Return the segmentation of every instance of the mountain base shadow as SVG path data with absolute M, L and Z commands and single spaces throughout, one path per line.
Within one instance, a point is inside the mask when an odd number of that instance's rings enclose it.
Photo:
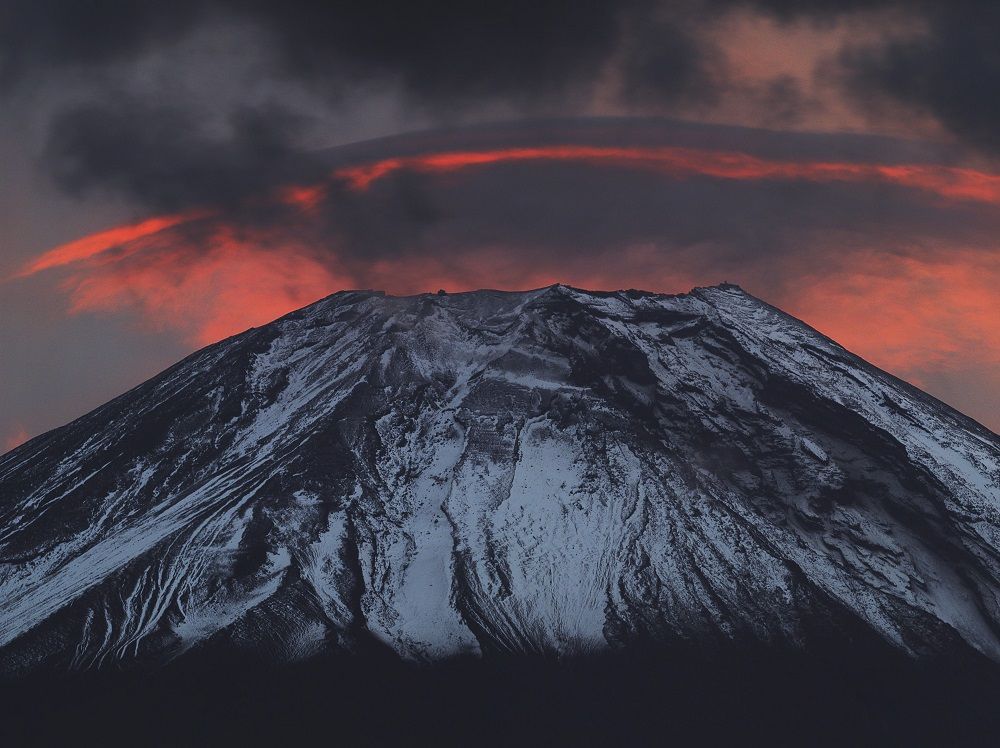
M 855 647 L 808 653 L 746 647 L 709 653 L 682 648 L 557 659 L 540 656 L 463 659 L 418 666 L 385 657 L 336 657 L 280 666 L 220 654 L 183 660 L 155 671 L 39 676 L 3 684 L 0 735 L 5 745 L 137 744 L 148 745 L 290 745 L 323 740 L 345 745 L 590 745 L 785 744 L 981 744 L 1000 733 L 1000 667 L 968 654 L 917 662 L 891 651 Z

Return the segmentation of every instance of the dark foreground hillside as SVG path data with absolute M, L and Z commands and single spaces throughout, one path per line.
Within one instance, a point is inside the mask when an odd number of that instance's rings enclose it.
M 329 660 L 277 667 L 218 660 L 198 660 L 196 669 L 173 665 L 153 673 L 37 678 L 5 687 L 3 695 L 3 745 L 294 745 L 312 743 L 339 745 L 692 745 L 700 744 L 893 745 L 991 745 L 1000 733 L 1000 675 L 994 666 L 966 655 L 922 663 L 863 646 L 812 656 L 757 650 L 694 657 L 679 653 L 622 657 L 607 656 L 560 662 L 525 658 L 490 662 L 459 660 L 424 667 L 408 666 L 390 658 Z

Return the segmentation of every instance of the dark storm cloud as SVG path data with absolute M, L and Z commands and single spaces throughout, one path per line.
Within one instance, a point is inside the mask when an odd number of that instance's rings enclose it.
M 168 2 L 121 0 L 95 0 L 63 3 L 59 0 L 8 0 L 0 5 L 0 84 L 10 85 L 18 78 L 38 69 L 54 69 L 119 61 L 141 54 L 153 46 L 175 40 L 190 30 L 200 17 L 204 4 L 198 0 L 174 0 Z
M 722 6 L 749 8 L 755 10 L 765 11 L 783 20 L 789 20 L 810 17 L 824 20 L 845 14 L 901 6 L 908 2 L 915 6 L 921 1 L 903 0 L 719 0 L 714 4 Z
M 656 119 L 548 121 L 451 129 L 396 137 L 316 152 L 287 149 L 279 117 L 250 113 L 234 127 L 235 135 L 219 140 L 201 132 L 174 110 L 146 110 L 142 134 L 152 142 L 184 132 L 184 145 L 161 152 L 141 141 L 123 146 L 131 121 L 118 128 L 102 128 L 108 113 L 74 121 L 49 154 L 67 188 L 109 187 L 170 212 L 189 206 L 224 206 L 225 210 L 210 221 L 178 226 L 188 252 L 209 252 L 218 223 L 264 247 L 281 248 L 287 241 L 310 248 L 319 261 L 362 263 L 404 257 L 447 259 L 487 246 L 505 247 L 567 261 L 645 242 L 665 249 L 711 245 L 706 262 L 737 262 L 754 257 L 830 253 L 829 241 L 812 238 L 836 236 L 845 251 L 864 242 L 888 247 L 917 242 L 957 242 L 974 246 L 1000 231 L 993 206 L 941 200 L 932 193 L 887 184 L 754 178 L 746 180 L 690 176 L 678 178 L 641 168 L 541 160 L 504 163 L 439 175 L 402 167 L 359 191 L 346 180 L 329 176 L 351 166 L 441 152 L 470 152 L 567 145 L 688 148 L 694 153 L 733 152 L 782 163 L 939 164 L 949 162 L 949 150 L 881 137 L 777 132 Z M 273 185 L 322 183 L 322 198 L 304 215 L 300 204 L 257 199 Z M 78 138 L 100 144 L 95 161 L 79 163 Z M 135 108 L 127 105 L 119 115 L 127 120 Z M 260 242 L 260 228 L 270 239 Z
M 722 62 L 721 53 L 693 34 L 690 20 L 675 9 L 672 13 L 654 13 L 651 18 L 632 18 L 623 41 L 622 65 L 623 95 L 629 102 L 713 101 L 720 93 L 725 81 L 720 69 Z
M 665 179 L 661 174 L 580 164 L 542 163 L 513 163 L 444 178 L 420 178 L 404 174 L 384 179 L 355 199 L 348 212 L 339 200 L 333 209 L 342 222 L 331 229 L 337 256 L 371 260 L 400 255 L 447 258 L 490 245 L 566 263 L 637 245 L 658 246 L 666 258 L 672 250 L 702 247 L 706 269 L 725 270 L 780 257 L 811 258 L 817 263 L 836 264 L 838 255 L 863 247 L 903 248 L 924 244 L 992 245 L 992 238 L 1000 229 L 1000 216 L 993 205 L 943 203 L 919 192 L 888 185 L 754 180 L 722 180 L 700 177 Z
M 277 3 L 264 0 L 182 0 L 172 3 L 113 0 L 67 3 L 60 0 L 15 0 L 7 5 L 0 40 L 4 73 L 7 80 L 39 68 L 54 68 L 128 60 L 155 46 L 174 40 L 199 24 L 243 20 L 259 26 L 269 40 L 276 65 L 287 74 L 334 89 L 346 80 L 383 77 L 401 83 L 406 91 L 416 97 L 443 100 L 467 97 L 528 96 L 557 89 L 582 76 L 595 74 L 616 45 L 621 17 L 652 4 L 646 0 L 607 2 L 588 0 L 511 0 L 502 3 L 336 2 L 293 0 Z
M 522 0 L 500 3 L 371 3 L 241 0 L 183 0 L 179 3 L 98 0 L 69 4 L 59 0 L 17 0 L 7 4 L 0 39 L 0 78 L 8 87 L 69 72 L 78 77 L 113 66 L 121 67 L 198 30 L 216 33 L 235 21 L 256 29 L 247 52 L 256 59 L 260 74 L 277 87 L 290 80 L 335 104 L 353 90 L 390 88 L 412 108 L 438 120 L 468 108 L 497 102 L 523 111 L 573 96 L 580 87 L 589 87 L 623 46 L 624 90 L 629 101 L 709 100 L 716 90 L 710 66 L 715 53 L 698 43 L 688 18 L 691 2 L 654 10 L 652 0 L 593 1 Z M 281 175 L 280 158 L 294 163 L 295 133 L 284 118 L 270 125 L 251 112 L 230 114 L 232 143 L 204 134 L 205 110 L 162 89 L 126 93 L 95 76 L 101 94 L 96 101 L 55 113 L 45 160 L 60 185 L 77 194 L 101 187 L 158 209 L 223 198 Z
M 847 13 L 892 10 L 921 22 L 927 32 L 905 40 L 893 39 L 878 44 L 848 45 L 838 60 L 847 91 L 854 101 L 877 112 L 888 102 L 899 103 L 932 116 L 959 139 L 972 147 L 996 154 L 1000 152 L 1000 57 L 997 51 L 1000 28 L 1000 5 L 994 0 L 905 0 L 734 0 L 729 4 L 764 11 L 786 21 L 805 18 L 828 20 Z
M 278 107 L 242 108 L 231 113 L 224 132 L 212 134 L 193 112 L 177 107 L 128 98 L 101 103 L 92 103 L 67 110 L 53 120 L 44 160 L 59 185 L 74 195 L 97 189 L 120 193 L 158 210 L 175 210 L 192 205 L 225 205 L 262 192 L 275 185 L 319 178 L 323 173 L 322 165 L 292 145 L 300 123 L 295 115 Z
M 622 14 L 650 4 L 644 0 L 617 2 L 554 0 L 512 0 L 500 3 L 451 2 L 432 4 L 402 1 L 379 3 L 270 2 L 232 2 L 232 9 L 259 23 L 273 39 L 279 60 L 289 74 L 325 85 L 336 84 L 338 75 L 385 77 L 400 82 L 406 92 L 422 101 L 447 102 L 458 99 L 503 96 L 523 98 L 556 91 L 582 76 L 596 75 L 615 45 Z
M 813 19 L 820 23 L 858 11 L 896 9 L 927 22 L 927 36 L 843 50 L 837 73 L 856 103 L 875 108 L 887 101 L 901 102 L 933 115 L 962 140 L 978 148 L 1000 150 L 1000 64 L 992 32 L 1000 26 L 1000 6 L 987 2 L 893 2 L 889 0 L 688 0 L 684 2 L 519 0 L 503 3 L 323 2 L 307 0 L 180 0 L 176 2 L 12 0 L 0 12 L 0 79 L 10 87 L 70 70 L 75 75 L 128 64 L 200 30 L 210 33 L 235 22 L 253 28 L 261 76 L 278 86 L 289 79 L 334 102 L 356 89 L 390 87 L 412 106 L 440 120 L 458 111 L 497 102 L 532 114 L 534 105 L 556 106 L 563 100 L 571 113 L 574 92 L 592 85 L 610 64 L 617 72 L 620 98 L 630 106 L 659 112 L 673 104 L 711 104 L 733 93 L 722 51 L 709 44 L 701 28 L 724 12 L 741 9 L 768 14 L 782 21 Z M 280 182 L 311 180 L 317 166 L 300 156 L 293 109 L 243 108 L 221 114 L 229 127 L 211 132 L 204 109 L 160 89 L 126 93 L 111 86 L 85 105 L 75 104 L 54 114 L 43 161 L 62 187 L 75 194 L 106 190 L 158 210 L 212 202 L 228 202 Z M 778 78 L 753 91 L 765 125 L 791 122 L 809 104 L 794 80 Z
M 877 47 L 857 47 L 846 49 L 841 58 L 851 90 L 877 108 L 881 98 L 886 97 L 932 115 L 956 136 L 973 146 L 995 154 L 1000 152 L 1000 60 L 998 41 L 1000 29 L 1000 4 L 993 2 L 960 2 L 932 3 L 926 6 L 927 34 L 911 41 L 898 41 Z

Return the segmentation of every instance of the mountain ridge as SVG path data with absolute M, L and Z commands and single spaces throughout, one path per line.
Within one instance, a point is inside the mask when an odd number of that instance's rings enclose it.
M 860 624 L 894 647 L 918 656 L 964 645 L 999 660 L 1000 439 L 978 423 L 850 353 L 813 329 L 728 283 L 669 296 L 636 291 L 590 292 L 558 284 L 525 292 L 484 291 L 393 297 L 371 291 L 345 291 L 203 349 L 95 411 L 0 457 L 0 659 L 7 669 L 84 668 L 170 659 L 212 647 L 264 652 L 281 662 L 364 649 L 369 639 L 407 659 L 432 660 L 464 653 L 551 652 L 562 655 L 635 646 L 637 642 L 781 641 L 806 648 L 819 633 L 848 636 Z

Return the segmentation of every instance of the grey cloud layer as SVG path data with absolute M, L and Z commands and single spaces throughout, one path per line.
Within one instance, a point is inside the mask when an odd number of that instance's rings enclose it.
M 876 109 L 890 100 L 931 115 L 969 146 L 989 153 L 1000 152 L 1000 106 L 994 92 L 1000 87 L 1000 62 L 994 52 L 1000 12 L 996 3 L 868 0 L 795 2 L 784 0 L 722 0 L 583 2 L 540 0 L 499 3 L 343 3 L 300 0 L 278 3 L 261 0 L 180 0 L 170 3 L 111 0 L 69 4 L 60 0 L 12 0 L 0 12 L 0 82 L 8 92 L 68 75 L 92 89 L 87 102 L 69 104 L 54 115 L 42 161 L 60 186 L 75 194 L 109 190 L 156 210 L 238 197 L 308 168 L 295 157 L 309 112 L 277 95 L 275 103 L 250 103 L 208 113 L 182 92 L 204 84 L 177 59 L 177 75 L 185 78 L 182 86 L 159 86 L 150 91 L 122 90 L 106 70 L 122 70 L 151 52 L 165 50 L 196 33 L 210 37 L 236 25 L 254 30 L 241 57 L 253 58 L 252 74 L 280 89 L 282 82 L 302 87 L 334 110 L 356 91 L 394 91 L 401 106 L 438 120 L 499 105 L 506 112 L 576 112 L 602 75 L 612 70 L 621 104 L 633 110 L 668 111 L 672 105 L 713 103 L 733 93 L 723 50 L 714 48 L 701 31 L 730 10 L 749 10 L 786 22 L 805 19 L 822 25 L 844 14 L 894 8 L 924 22 L 929 32 L 918 38 L 843 49 L 834 74 L 857 107 Z M 761 92 L 761 117 L 792 116 L 801 104 L 794 86 L 778 79 Z M 209 117 L 225 123 L 220 133 L 206 126 Z

